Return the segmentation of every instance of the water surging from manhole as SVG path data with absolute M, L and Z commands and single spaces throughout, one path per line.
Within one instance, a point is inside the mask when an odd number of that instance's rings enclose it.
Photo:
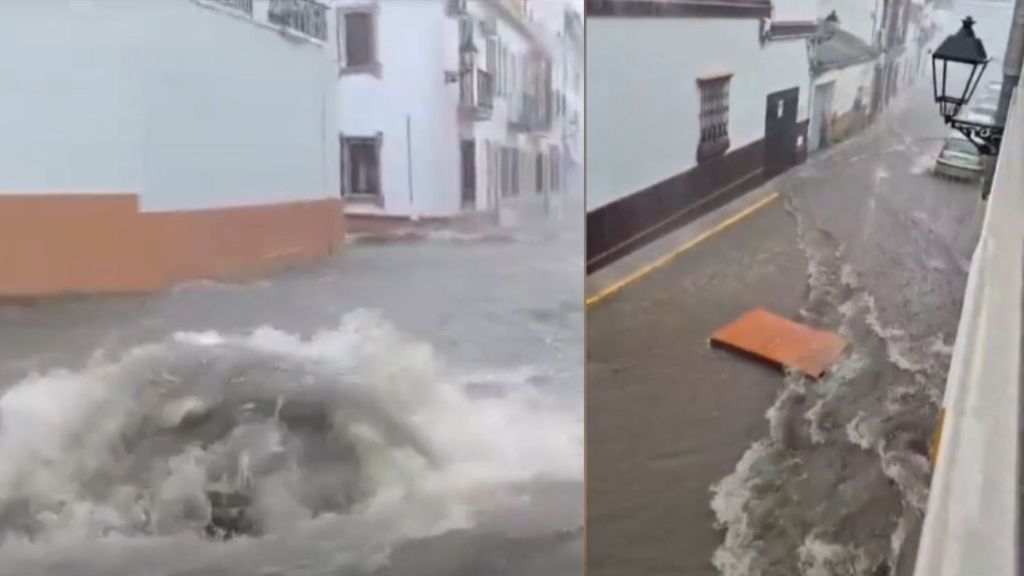
M 94 565 L 99 574 L 112 562 L 124 568 L 168 560 L 184 571 L 214 564 L 280 565 L 291 554 L 297 562 L 332 565 L 380 560 L 396 542 L 472 525 L 476 513 L 507 485 L 539 479 L 578 479 L 582 477 L 581 428 L 575 418 L 544 406 L 541 398 L 514 384 L 484 398 L 466 392 L 473 377 L 460 378 L 428 345 L 401 334 L 374 312 L 360 311 L 346 316 L 340 327 L 305 340 L 267 327 L 245 336 L 189 333 L 133 350 L 117 362 L 94 365 L 80 372 L 58 371 L 26 378 L 0 397 L 0 564 L 27 574 L 41 563 Z

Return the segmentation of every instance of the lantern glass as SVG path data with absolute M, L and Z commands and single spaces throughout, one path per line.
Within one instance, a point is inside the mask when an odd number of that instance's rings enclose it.
M 964 20 L 960 31 L 946 39 L 932 55 L 933 91 L 935 100 L 939 105 L 942 116 L 948 120 L 957 116 L 963 106 L 967 104 L 979 84 L 989 61 L 983 45 L 973 32 L 974 20 L 969 17 Z
M 933 87 L 935 100 L 939 105 L 942 116 L 946 118 L 952 118 L 957 116 L 961 108 L 968 103 L 977 87 L 986 67 L 987 63 L 977 64 L 945 60 L 933 56 L 932 64 L 933 68 Z

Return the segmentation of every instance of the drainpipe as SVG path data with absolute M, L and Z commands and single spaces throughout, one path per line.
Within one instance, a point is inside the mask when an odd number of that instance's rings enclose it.
M 411 116 L 407 113 L 406 118 L 407 166 L 407 177 L 409 198 L 410 212 L 415 220 L 416 219 L 416 215 L 414 207 L 414 192 L 413 175 L 412 154 L 411 131 Z
M 1014 91 L 1021 79 L 1022 65 L 1024 65 L 1024 0 L 1017 0 L 1014 8 L 1008 41 L 1003 62 L 1003 81 L 994 121 L 997 126 L 1005 126 L 1011 99 Z M 983 187 L 982 198 L 987 199 L 990 195 L 996 162 L 996 157 L 985 157 L 986 167 Z

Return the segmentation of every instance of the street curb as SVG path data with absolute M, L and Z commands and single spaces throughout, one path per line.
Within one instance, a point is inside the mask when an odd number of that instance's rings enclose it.
M 770 182 L 650 243 L 589 275 L 585 278 L 585 290 L 586 306 L 589 308 L 614 295 L 629 284 L 674 259 L 690 248 L 737 222 L 773 201 L 779 196 Z

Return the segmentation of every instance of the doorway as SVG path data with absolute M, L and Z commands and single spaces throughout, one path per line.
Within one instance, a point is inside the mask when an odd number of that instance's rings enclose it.
M 819 149 L 827 147 L 829 143 L 828 136 L 829 119 L 831 115 L 835 83 L 829 82 L 815 86 L 811 117 L 808 132 L 808 153 L 813 153 Z
M 476 175 L 475 140 L 461 140 L 461 164 L 462 168 L 461 173 L 461 204 L 463 209 L 473 209 L 476 205 Z
M 770 177 L 782 172 L 797 163 L 797 139 L 798 133 L 796 120 L 799 96 L 799 88 L 792 88 L 767 95 L 764 149 L 764 162 L 766 175 Z

